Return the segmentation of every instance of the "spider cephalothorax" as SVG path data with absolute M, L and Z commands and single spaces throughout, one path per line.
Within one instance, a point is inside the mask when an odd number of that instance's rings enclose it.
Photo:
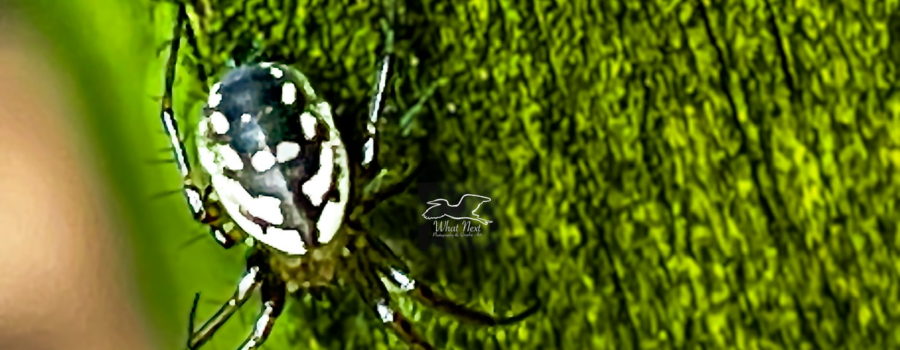
M 365 198 L 354 198 L 353 183 L 370 180 L 362 177 L 367 171 L 354 170 L 328 103 L 318 96 L 305 76 L 289 66 L 275 63 L 254 63 L 232 68 L 211 86 L 197 131 L 197 156 L 201 171 L 193 171 L 179 134 L 171 99 L 181 31 L 191 26 L 186 21 L 186 6 L 181 5 L 167 68 L 161 116 L 184 181 L 184 194 L 195 218 L 208 225 L 215 239 L 226 249 L 242 241 L 250 246 L 247 269 L 231 299 L 195 332 L 192 325 L 188 347 L 192 349 L 203 345 L 258 288 L 264 302 L 253 331 L 240 349 L 255 349 L 264 342 L 284 306 L 287 295 L 330 285 L 337 279 L 355 287 L 384 323 L 411 345 L 426 348 L 431 346 L 415 333 L 411 325 L 391 304 L 389 294 L 381 281 L 385 279 L 430 306 L 480 324 L 495 325 L 518 321 L 536 310 L 535 306 L 516 316 L 503 318 L 467 308 L 435 293 L 426 285 L 407 276 L 405 264 L 380 240 L 360 229 L 358 221 L 349 229 L 351 207 L 370 208 L 380 199 L 378 193 Z M 381 61 L 374 95 L 365 122 L 361 159 L 356 169 L 372 170 L 377 154 L 376 131 L 390 59 L 387 55 Z M 383 193 L 397 192 L 395 187 L 387 186 Z M 409 181 L 400 181 L 394 186 L 401 186 Z

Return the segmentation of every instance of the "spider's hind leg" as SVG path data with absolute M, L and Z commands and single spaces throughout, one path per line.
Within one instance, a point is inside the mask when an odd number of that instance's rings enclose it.
M 381 264 L 377 270 L 402 291 L 410 295 L 420 302 L 426 305 L 461 319 L 485 326 L 506 325 L 518 322 L 537 312 L 540 308 L 541 304 L 537 302 L 525 310 L 514 315 L 506 317 L 501 317 L 467 307 L 443 295 L 434 292 L 432 288 L 421 281 L 413 279 L 404 271 L 408 270 L 402 260 L 382 241 L 375 237 L 367 236 L 369 244 L 372 248 L 373 258 Z
M 540 307 L 540 303 L 536 303 L 527 309 L 514 315 L 506 317 L 501 317 L 467 307 L 445 296 L 435 293 L 430 286 L 421 282 L 411 278 L 405 273 L 393 267 L 385 267 L 381 271 L 389 280 L 403 291 L 406 292 L 422 303 L 426 305 L 461 319 L 485 326 L 508 325 L 522 320 L 538 311 Z
M 412 348 L 417 349 L 434 349 L 434 347 L 423 338 L 415 330 L 411 321 L 405 317 L 402 313 L 391 306 L 389 293 L 379 278 L 377 272 L 373 270 L 364 268 L 359 270 L 361 275 L 356 283 L 356 287 L 366 303 L 369 304 L 383 323 L 391 328 L 395 333 L 398 336 Z

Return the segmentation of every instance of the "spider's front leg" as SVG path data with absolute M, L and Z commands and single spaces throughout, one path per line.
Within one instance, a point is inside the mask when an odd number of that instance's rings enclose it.
M 254 266 L 249 268 L 238 284 L 237 289 L 231 298 L 221 306 L 217 312 L 211 317 L 196 331 L 191 328 L 192 333 L 188 341 L 187 347 L 192 350 L 198 348 L 207 342 L 214 334 L 250 297 L 256 289 L 261 289 L 262 307 L 253 331 L 240 347 L 241 350 L 248 350 L 257 349 L 268 337 L 277 318 L 281 313 L 284 307 L 286 299 L 286 293 L 284 284 L 275 278 L 265 278 L 267 274 L 258 267 Z M 193 310 L 190 316 L 193 318 Z M 193 319 L 189 322 L 193 324 Z
M 180 4 L 171 42 L 169 55 L 166 65 L 164 92 L 162 97 L 160 117 L 165 131 L 169 138 L 171 148 L 182 179 L 183 193 L 194 218 L 203 223 L 210 225 L 212 235 L 223 247 L 228 248 L 234 245 L 241 237 L 240 231 L 235 228 L 233 224 L 228 227 L 222 215 L 223 210 L 214 197 L 212 188 L 207 186 L 201 190 L 193 181 L 193 175 L 172 105 L 173 88 L 177 64 L 178 52 L 180 47 L 182 31 L 186 28 L 190 29 L 186 21 L 187 15 L 185 4 Z
M 188 349 L 196 349 L 208 341 L 217 330 L 248 300 L 252 294 L 262 283 L 262 278 L 259 267 L 251 266 L 241 279 L 236 290 L 230 299 L 218 309 L 216 313 L 211 317 L 201 326 L 199 330 L 194 331 L 192 326 L 190 337 L 187 345 Z M 194 310 L 192 310 L 190 324 L 193 325 L 193 318 Z
M 280 315 L 285 305 L 286 299 L 286 288 L 283 282 L 275 278 L 267 278 L 262 285 L 261 293 L 263 302 L 261 311 L 254 326 L 254 330 L 241 346 L 240 350 L 251 350 L 256 349 L 263 344 L 270 334 L 278 316 Z
M 360 162 L 363 177 L 372 180 L 362 189 L 359 210 L 351 215 L 351 221 L 355 221 L 359 216 L 372 210 L 376 204 L 406 189 L 418 173 L 420 165 L 416 164 L 402 174 L 392 179 L 388 179 L 390 174 L 381 167 L 378 157 L 380 146 L 380 140 L 377 129 L 381 119 L 386 97 L 385 90 L 390 78 L 392 56 L 393 58 L 393 32 L 386 22 L 382 22 L 383 29 L 385 36 L 384 54 L 379 62 L 374 88 L 374 92 L 370 101 L 363 136 L 362 158 Z
M 376 156 L 378 149 L 378 145 L 376 140 L 377 132 L 377 127 L 382 111 L 384 104 L 384 93 L 386 85 L 388 81 L 393 51 L 393 32 L 385 25 L 384 29 L 386 38 L 384 48 L 384 54 L 380 60 L 373 94 L 370 101 L 367 116 L 364 137 L 362 166 L 367 171 L 378 168 Z

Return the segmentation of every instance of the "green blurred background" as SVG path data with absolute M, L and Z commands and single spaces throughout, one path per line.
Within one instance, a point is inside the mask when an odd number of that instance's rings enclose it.
M 494 230 L 479 238 L 423 242 L 416 229 L 423 204 L 414 189 L 385 203 L 370 217 L 373 232 L 389 241 L 412 263 L 413 271 L 446 293 L 475 307 L 508 313 L 542 299 L 542 311 L 518 325 L 489 329 L 466 325 L 398 297 L 425 337 L 441 348 L 899 348 L 900 280 L 897 170 L 900 165 L 900 95 L 895 85 L 900 61 L 900 14 L 897 1 L 637 1 L 360 3 L 255 1 L 217 6 L 222 32 L 210 40 L 216 54 L 202 62 L 219 70 L 228 54 L 255 40 L 264 52 L 304 71 L 348 125 L 364 115 L 382 35 L 378 22 L 394 10 L 397 57 L 383 150 L 388 164 L 398 164 L 422 151 L 429 166 L 418 181 L 443 184 L 445 192 L 476 192 L 493 197 Z M 126 233 L 144 311 L 161 350 L 179 347 L 186 340 L 187 316 L 194 292 L 203 293 L 198 317 L 205 318 L 230 294 L 243 266 L 243 249 L 221 250 L 191 218 L 180 196 L 156 196 L 180 186 L 174 165 L 154 162 L 169 156 L 157 114 L 165 53 L 156 54 L 170 36 L 175 2 L 90 1 L 22 1 L 27 18 L 49 43 L 55 64 L 74 80 L 85 133 L 93 143 L 99 167 L 130 230 Z M 322 301 L 295 300 L 277 325 L 267 348 L 403 348 L 348 289 Z M 178 75 L 175 106 L 186 128 L 195 120 L 203 100 L 201 83 L 188 60 Z M 233 349 L 249 331 L 257 308 L 253 305 L 222 329 L 208 349 Z M 427 147 L 415 147 L 412 137 L 426 137 Z

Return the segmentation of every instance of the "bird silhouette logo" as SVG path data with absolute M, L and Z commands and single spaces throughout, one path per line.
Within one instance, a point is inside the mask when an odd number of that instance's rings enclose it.
M 477 213 L 478 209 L 485 203 L 493 200 L 489 197 L 473 194 L 465 194 L 460 197 L 456 204 L 451 205 L 447 199 L 438 198 L 425 203 L 431 206 L 422 213 L 423 218 L 430 220 L 437 220 L 445 217 L 458 220 L 470 220 L 478 222 L 484 225 L 489 225 L 492 221 L 480 217 Z

